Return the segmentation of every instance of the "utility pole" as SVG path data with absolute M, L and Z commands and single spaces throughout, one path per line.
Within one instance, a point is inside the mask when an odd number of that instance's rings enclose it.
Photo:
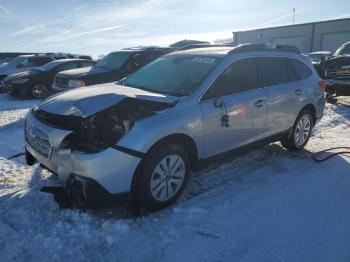
M 293 8 L 293 26 L 295 23 L 295 8 Z

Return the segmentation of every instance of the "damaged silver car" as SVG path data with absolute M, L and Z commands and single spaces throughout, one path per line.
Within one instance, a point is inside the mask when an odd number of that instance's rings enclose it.
M 64 197 L 75 207 L 106 207 L 127 201 L 140 208 L 155 210 L 168 206 L 178 199 L 187 184 L 190 172 L 204 167 L 222 157 L 249 149 L 253 149 L 271 142 L 280 141 L 289 150 L 301 150 L 309 139 L 312 128 L 324 112 L 324 94 L 321 81 L 310 62 L 293 47 L 246 44 L 236 47 L 215 47 L 189 50 L 172 53 L 158 59 L 119 82 L 100 85 L 69 91 L 50 97 L 30 111 L 25 121 L 26 154 L 27 164 L 33 164 L 37 161 L 57 175 L 62 182 Z

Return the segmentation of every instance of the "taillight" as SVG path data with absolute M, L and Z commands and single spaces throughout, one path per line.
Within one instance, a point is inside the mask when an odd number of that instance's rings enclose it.
M 324 80 L 321 80 L 319 83 L 320 88 L 324 91 L 326 91 L 327 85 L 328 87 L 328 82 Z

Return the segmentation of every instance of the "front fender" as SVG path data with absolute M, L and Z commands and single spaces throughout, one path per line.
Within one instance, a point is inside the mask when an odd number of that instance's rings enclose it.
M 197 147 L 199 158 L 202 154 L 204 145 L 203 124 L 201 111 L 199 105 L 195 105 L 193 106 L 179 107 L 168 109 L 158 113 L 157 115 L 140 120 L 135 123 L 131 130 L 118 141 L 117 145 L 130 149 L 144 153 L 147 153 L 148 151 L 155 143 L 163 138 L 173 134 L 184 134 L 190 136 L 194 141 Z

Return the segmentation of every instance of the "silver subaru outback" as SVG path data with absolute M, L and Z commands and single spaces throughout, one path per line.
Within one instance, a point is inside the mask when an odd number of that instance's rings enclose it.
M 77 207 L 106 207 L 127 201 L 141 208 L 156 210 L 170 205 L 181 195 L 187 183 L 191 171 L 200 169 L 215 161 L 242 150 L 254 149 L 275 141 L 281 141 L 283 146 L 290 150 L 301 150 L 308 141 L 313 127 L 322 116 L 325 104 L 324 93 L 325 84 L 320 78 L 307 58 L 302 56 L 295 47 L 281 45 L 248 44 L 235 47 L 213 47 L 174 52 L 156 60 L 119 82 L 93 86 L 69 91 L 52 96 L 31 110 L 26 118 L 25 129 L 27 164 L 33 164 L 37 161 L 58 176 L 62 182 L 65 197 Z

